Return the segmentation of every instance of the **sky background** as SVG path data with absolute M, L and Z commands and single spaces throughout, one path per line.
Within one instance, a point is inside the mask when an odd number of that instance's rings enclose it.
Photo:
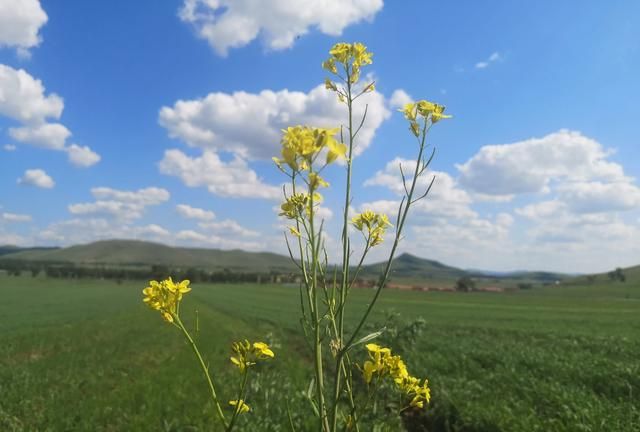
M 446 105 L 453 119 L 434 125 L 428 141 L 437 148 L 431 174 L 437 176 L 431 196 L 416 207 L 399 250 L 464 268 L 496 270 L 533 269 L 591 273 L 640 263 L 640 104 L 640 2 L 552 1 L 520 2 L 337 0 L 333 1 L 183 0 L 166 1 L 0 0 L 0 244 L 64 246 L 107 238 L 136 238 L 177 245 L 284 252 L 283 221 L 277 217 L 283 178 L 269 159 L 279 153 L 280 129 L 289 125 L 338 126 L 345 117 L 345 109 L 322 84 L 327 75 L 320 66 L 334 42 L 362 41 L 374 53 L 373 64 L 363 71 L 377 88 L 365 98 L 370 110 L 354 164 L 354 212 L 370 208 L 394 214 L 400 198 L 398 163 L 411 164 L 417 148 L 398 107 L 411 99 L 426 99 Z M 330 248 L 337 246 L 342 208 L 340 189 L 345 167 L 331 167 L 324 212 L 328 227 Z M 384 245 L 370 257 L 374 261 L 385 257 Z

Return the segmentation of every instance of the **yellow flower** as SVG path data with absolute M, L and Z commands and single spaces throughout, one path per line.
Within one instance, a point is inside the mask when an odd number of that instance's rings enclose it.
M 235 354 L 234 356 L 230 357 L 231 362 L 243 373 L 248 367 L 255 365 L 257 361 L 269 359 L 274 357 L 274 353 L 266 343 L 262 342 L 255 342 L 252 344 L 246 340 L 242 342 L 234 342 L 232 345 L 232 349 Z
M 408 103 L 404 105 L 404 106 L 400 111 L 404 113 L 405 118 L 412 122 L 415 122 L 417 117 L 417 105 L 414 103 Z
M 365 45 L 357 42 L 352 44 L 340 42 L 334 45 L 329 51 L 331 57 L 322 64 L 323 68 L 334 74 L 338 74 L 336 62 L 341 64 L 343 68 L 348 74 L 349 82 L 353 84 L 359 80 L 361 67 L 372 63 L 372 53 L 368 51 Z
M 301 234 L 297 228 L 293 226 L 289 226 L 288 228 L 291 234 L 295 236 L 300 238 L 301 236 Z
M 234 406 L 237 411 L 239 414 L 243 414 L 248 412 L 250 411 L 250 407 L 245 403 L 243 399 L 238 399 L 240 400 L 233 400 L 229 401 L 229 405 Z
M 355 216 L 352 220 L 353 225 L 367 237 L 370 246 L 377 246 L 383 242 L 383 237 L 387 227 L 392 226 L 386 215 L 381 213 L 379 214 L 367 209 L 359 215 Z
M 329 90 L 337 91 L 338 90 L 336 85 L 330 80 L 327 78 L 325 78 L 325 88 Z
M 329 183 L 327 182 L 321 177 L 316 173 L 310 173 L 309 178 L 309 185 L 310 189 L 314 190 L 318 188 L 319 187 L 328 187 Z
M 329 53 L 334 59 L 342 63 L 346 63 L 349 58 L 351 51 L 351 44 L 345 43 L 337 43 L 330 49 Z
M 262 342 L 254 342 L 253 345 L 253 349 L 254 353 L 258 356 L 259 359 L 271 358 L 275 357 L 273 352 L 266 343 Z
M 169 278 L 160 282 L 156 281 L 150 281 L 149 286 L 143 289 L 143 302 L 153 309 L 159 311 L 165 321 L 172 323 L 177 315 L 177 307 L 184 294 L 191 291 L 188 279 L 175 284 L 172 279 Z
M 326 160 L 327 164 L 334 162 L 336 159 L 345 157 L 347 150 L 347 146 L 344 144 L 339 142 L 334 139 L 327 141 L 327 146 L 328 150 Z
M 337 74 L 337 68 L 335 64 L 335 59 L 331 58 L 322 63 L 322 67 L 330 72 L 334 74 Z
M 300 171 L 308 169 L 313 161 L 316 154 L 321 151 L 324 147 L 335 148 L 337 144 L 334 135 L 340 130 L 337 128 L 329 129 L 304 126 L 300 126 L 289 127 L 283 131 L 284 133 L 281 141 L 282 145 L 282 156 L 284 161 L 295 171 Z
M 442 119 L 452 118 L 451 117 L 453 116 L 443 114 L 445 107 L 442 105 L 435 104 L 434 110 L 431 114 L 431 119 L 432 123 L 435 123 Z

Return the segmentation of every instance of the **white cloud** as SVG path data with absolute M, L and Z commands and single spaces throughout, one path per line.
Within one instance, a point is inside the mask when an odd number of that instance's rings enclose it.
M 277 199 L 281 194 L 280 188 L 263 183 L 256 173 L 250 168 L 245 160 L 237 156 L 229 162 L 223 162 L 216 153 L 209 151 L 204 151 L 201 157 L 191 157 L 176 149 L 165 151 L 164 158 L 159 162 L 160 173 L 177 176 L 189 187 L 195 187 L 204 186 L 213 194 L 225 197 Z
M 9 135 L 17 141 L 30 144 L 39 147 L 56 150 L 64 150 L 66 139 L 72 134 L 64 125 L 57 123 L 45 123 L 14 128 L 10 128 Z
M 236 220 L 227 219 L 222 221 L 216 222 L 203 222 L 198 225 L 203 229 L 218 234 L 224 234 L 232 236 L 251 237 L 255 237 L 260 236 L 260 233 L 246 228 L 239 224 Z
M 402 89 L 398 89 L 393 92 L 391 97 L 389 103 L 392 108 L 401 108 L 405 105 L 414 101 L 411 96 Z
M 118 220 L 112 220 L 101 218 L 78 218 L 52 223 L 35 236 L 35 240 L 39 245 L 43 242 L 51 244 L 64 245 L 82 244 L 100 240 L 111 239 L 135 239 L 151 241 L 166 242 L 171 240 L 170 233 L 168 230 L 156 224 L 151 224 L 140 226 L 125 224 Z
M 34 78 L 23 69 L 16 70 L 0 63 L 0 114 L 21 122 L 29 124 L 44 122 L 47 117 L 57 119 L 61 116 L 64 106 L 62 98 L 53 93 L 45 96 L 45 89 L 41 81 Z
M 16 150 L 16 146 L 12 144 L 5 144 L 3 147 L 4 150 L 10 152 L 12 152 Z
M 86 146 L 79 146 L 75 144 L 71 144 L 66 150 L 68 152 L 68 156 L 69 160 L 73 165 L 81 167 L 88 167 L 98 163 L 101 159 L 100 155 L 99 155 Z
M 504 195 L 548 192 L 552 181 L 583 181 L 587 180 L 620 181 L 627 181 L 621 166 L 607 160 L 611 152 L 604 149 L 600 143 L 577 132 L 565 130 L 561 130 L 540 138 L 534 138 L 510 144 L 483 146 L 473 157 L 463 164 L 457 166 L 460 172 L 460 182 L 467 190 L 488 195 Z
M 205 234 L 192 230 L 184 230 L 177 233 L 174 237 L 182 244 L 187 244 L 191 246 L 195 245 L 205 247 L 211 247 L 221 249 L 239 249 L 252 251 L 263 250 L 266 248 L 265 242 L 240 240 L 234 237 L 228 238 L 223 236 L 212 234 Z
M 214 212 L 207 210 L 190 206 L 185 204 L 178 204 L 176 207 L 177 213 L 186 218 L 202 220 L 203 221 L 209 221 L 215 219 L 215 215 Z
M 178 17 L 183 21 L 193 25 L 198 37 L 207 40 L 211 47 L 220 55 L 225 56 L 230 48 L 236 48 L 244 46 L 260 36 L 269 49 L 278 50 L 291 47 L 297 37 L 301 36 L 316 28 L 323 33 L 333 36 L 340 36 L 346 27 L 364 20 L 370 21 L 383 6 L 383 0 L 281 0 L 271 1 L 267 7 L 259 0 L 185 0 Z
M 168 201 L 170 197 L 170 193 L 166 190 L 162 188 L 152 187 L 143 188 L 136 191 L 131 191 L 119 190 L 106 187 L 97 187 L 91 189 L 92 195 L 99 200 L 110 200 L 108 199 L 131 204 L 136 204 L 144 206 L 155 205 Z
M 434 218 L 458 219 L 473 218 L 476 214 L 470 207 L 472 200 L 469 194 L 458 186 L 457 181 L 447 173 L 436 171 L 428 171 L 419 178 L 416 188 L 415 198 L 426 191 L 430 183 L 435 177 L 434 184 L 428 196 L 424 199 L 416 203 L 416 208 L 423 217 Z M 407 180 L 407 187 L 409 187 L 415 168 L 415 161 L 400 158 L 396 158 L 386 164 L 384 170 L 379 171 L 371 178 L 365 181 L 364 186 L 384 186 L 399 196 L 404 195 L 404 188 L 401 177 L 400 168 L 401 164 Z M 390 215 L 396 216 L 398 202 L 381 200 L 370 204 L 380 211 L 383 209 Z
M 9 222 L 28 222 L 32 221 L 32 216 L 27 214 L 21 214 L 9 213 L 5 212 L 5 213 L 0 214 L 0 218 L 2 221 Z
M 49 189 L 54 187 L 55 183 L 53 179 L 43 170 L 39 169 L 27 169 L 21 178 L 17 179 L 17 183 L 23 185 L 36 186 L 36 187 Z
M 41 6 L 39 0 L 0 0 L 0 47 L 5 46 L 17 48 L 19 53 L 23 53 L 30 48 L 37 46 L 41 40 L 39 33 L 40 28 L 47 22 L 48 18 Z
M 344 122 L 346 110 L 344 104 L 339 103 L 334 93 L 326 90 L 322 84 L 307 93 L 285 90 L 276 91 L 264 90 L 257 94 L 240 91 L 231 94 L 223 93 L 211 93 L 204 98 L 192 100 L 181 100 L 175 103 L 173 107 L 163 107 L 159 112 L 159 123 L 168 130 L 170 137 L 182 140 L 190 146 L 212 151 L 228 151 L 247 159 L 268 159 L 280 153 L 281 130 L 292 125 L 303 124 L 318 127 L 336 127 Z M 369 146 L 377 130 L 390 113 L 386 106 L 384 96 L 376 91 L 363 95 L 354 108 L 354 116 L 357 120 L 364 114 L 365 104 L 368 104 L 367 118 L 357 140 L 356 155 Z
M 62 98 L 55 94 L 45 95 L 45 89 L 41 81 L 34 78 L 24 70 L 17 70 L 5 65 L 0 64 L 0 114 L 21 123 L 18 127 L 9 127 L 9 135 L 16 141 L 42 148 L 67 152 L 70 162 L 76 166 L 87 167 L 97 163 L 101 157 L 87 146 L 81 147 L 75 144 L 67 146 L 66 141 L 72 134 L 70 130 L 62 124 L 48 121 L 52 119 L 56 120 L 61 117 L 64 106 Z
M 502 57 L 499 52 L 493 52 L 486 60 L 478 62 L 475 64 L 475 68 L 478 69 L 482 69 L 486 68 L 491 64 L 497 61 L 503 60 L 502 59 Z
M 614 182 L 606 183 L 595 181 L 590 182 L 578 182 L 561 184 L 557 188 L 559 199 L 566 203 L 573 212 L 580 213 L 591 213 L 621 211 L 629 210 L 640 207 L 640 188 L 633 184 L 626 182 Z
M 91 190 L 92 194 L 96 198 L 96 202 L 72 204 L 68 206 L 68 210 L 75 215 L 107 217 L 121 221 L 128 222 L 141 218 L 144 214 L 145 208 L 149 206 L 157 205 L 167 201 L 170 196 L 169 192 L 164 189 L 152 187 L 141 189 L 137 191 L 126 191 L 113 189 L 105 187 L 98 187 Z

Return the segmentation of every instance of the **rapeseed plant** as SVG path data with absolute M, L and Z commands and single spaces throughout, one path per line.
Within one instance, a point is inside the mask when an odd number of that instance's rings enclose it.
M 373 413 L 369 413 L 369 405 L 385 379 L 399 392 L 403 405 L 397 413 L 411 409 L 424 409 L 431 399 L 428 381 L 411 375 L 403 359 L 389 348 L 372 343 L 385 329 L 363 336 L 361 332 L 389 278 L 391 267 L 411 206 L 427 196 L 433 184 L 432 178 L 425 190 L 418 191 L 419 179 L 424 176 L 434 154 L 433 149 L 427 158 L 427 133 L 434 124 L 452 116 L 444 114 L 445 106 L 425 100 L 408 103 L 400 110 L 408 121 L 410 133 L 417 139 L 417 156 L 412 176 L 407 177 L 401 164 L 399 168 L 405 193 L 401 201 L 393 225 L 386 214 L 366 210 L 350 218 L 352 173 L 354 160 L 354 147 L 359 133 L 366 120 L 366 107 L 363 117 L 355 122 L 353 105 L 359 97 L 375 90 L 375 82 L 360 83 L 362 68 L 371 64 L 373 54 L 361 43 L 337 43 L 330 49 L 328 58 L 321 66 L 334 77 L 325 79 L 325 89 L 336 93 L 338 101 L 346 105 L 347 123 L 330 128 L 322 128 L 309 125 L 294 125 L 282 130 L 280 157 L 273 158 L 277 168 L 289 178 L 289 185 L 283 189 L 285 197 L 279 213 L 291 223 L 285 238 L 288 250 L 301 275 L 300 300 L 303 329 L 312 351 L 313 367 L 307 398 L 316 417 L 319 431 L 360 430 L 360 423 Z M 218 417 L 225 431 L 232 431 L 239 415 L 252 411 L 247 402 L 247 384 L 252 367 L 259 362 L 273 359 L 276 355 L 266 343 L 243 341 L 232 343 L 231 364 L 241 373 L 237 396 L 227 402 L 234 409 L 230 417 L 226 416 L 220 404 L 213 380 L 196 344 L 180 319 L 180 303 L 184 295 L 190 291 L 188 280 L 176 283 L 169 279 L 160 282 L 152 281 L 143 291 L 145 304 L 160 312 L 165 321 L 179 328 L 189 343 L 204 373 Z M 341 241 L 342 248 L 341 265 L 331 268 L 326 248 L 323 221 L 318 220 L 319 207 L 324 199 L 318 190 L 331 186 L 321 175 L 329 165 L 342 161 L 346 171 Z M 394 233 L 389 255 L 370 302 L 362 314 L 358 316 L 352 329 L 345 326 L 349 293 L 370 250 L 384 242 L 385 233 L 392 229 Z M 351 259 L 353 253 L 350 235 L 350 226 L 363 235 L 364 245 L 353 275 Z M 354 370 L 360 369 L 369 393 L 362 398 L 355 393 Z M 364 344 L 369 357 L 360 365 L 351 360 L 352 348 Z M 294 426 L 289 412 L 290 427 L 295 430 Z

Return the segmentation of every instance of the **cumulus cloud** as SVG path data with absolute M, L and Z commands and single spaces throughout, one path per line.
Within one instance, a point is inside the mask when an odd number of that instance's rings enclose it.
M 159 112 L 159 123 L 167 129 L 170 136 L 181 140 L 190 146 L 212 151 L 227 151 L 238 155 L 245 159 L 269 159 L 274 155 L 279 153 L 281 130 L 291 125 L 304 124 L 320 127 L 336 127 L 344 121 L 345 111 L 344 104 L 339 103 L 334 93 L 328 91 L 320 84 L 308 93 L 285 90 L 276 91 L 264 90 L 259 93 L 236 92 L 231 94 L 217 92 L 200 99 L 178 101 L 171 107 L 163 107 Z M 377 130 L 390 113 L 386 106 L 384 96 L 375 91 L 363 95 L 359 104 L 354 107 L 354 118 L 359 118 L 364 114 L 365 104 L 368 104 L 367 119 L 359 134 L 356 154 L 360 153 L 369 146 Z
M 486 60 L 478 62 L 475 64 L 475 68 L 478 69 L 484 69 L 491 65 L 491 64 L 496 62 L 502 60 L 502 57 L 499 52 L 493 52 Z
M 40 80 L 36 79 L 22 69 L 17 70 L 5 65 L 0 64 L 0 114 L 17 122 L 21 125 L 9 128 L 9 135 L 18 142 L 42 148 L 67 152 L 70 162 L 76 166 L 87 167 L 97 163 L 101 157 L 87 146 L 81 147 L 75 144 L 67 146 L 66 142 L 72 134 L 70 130 L 62 124 L 55 121 L 61 117 L 64 106 L 63 99 L 54 93 L 46 94 L 44 86 Z
M 277 199 L 281 194 L 280 188 L 266 184 L 258 177 L 257 173 L 250 168 L 245 160 L 237 156 L 229 162 L 223 162 L 216 153 L 209 151 L 204 151 L 201 157 L 191 157 L 176 149 L 165 151 L 164 158 L 160 161 L 159 166 L 161 173 L 178 177 L 189 187 L 205 186 L 213 194 L 225 197 Z
M 214 234 L 206 234 L 192 230 L 184 230 L 178 232 L 175 236 L 179 243 L 184 244 L 206 247 L 212 247 L 222 249 L 239 249 L 253 251 L 266 249 L 266 243 L 259 241 L 249 241 L 240 239 L 233 237 L 229 238 Z
M 488 195 L 505 195 L 548 192 L 552 181 L 581 181 L 590 180 L 613 181 L 628 181 L 621 166 L 606 159 L 611 155 L 611 151 L 605 150 L 601 144 L 575 131 L 562 130 L 539 138 L 532 138 L 527 140 L 509 144 L 483 146 L 471 159 L 457 167 L 460 172 L 459 180 L 462 186 L 471 191 Z
M 71 136 L 71 132 L 64 126 L 58 123 L 44 123 L 14 128 L 10 128 L 9 133 L 11 137 L 20 142 L 27 143 L 38 147 L 56 150 L 65 150 L 65 143 L 68 137 Z
M 413 102 L 413 98 L 407 93 L 402 89 L 396 89 L 392 94 L 389 103 L 392 108 L 401 108 L 405 105 L 409 103 Z
M 93 165 L 97 163 L 101 160 L 101 156 L 96 153 L 86 146 L 79 146 L 75 144 L 71 144 L 71 145 L 65 149 L 68 153 L 68 158 L 71 163 L 76 166 L 83 167 L 88 167 Z
M 9 213 L 5 212 L 0 214 L 0 218 L 2 221 L 9 222 L 28 222 L 32 221 L 32 216 L 27 214 L 21 214 Z
M 456 180 L 446 172 L 434 171 L 428 172 L 420 177 L 417 184 L 417 193 L 424 193 L 432 180 L 434 184 L 427 198 L 416 203 L 416 208 L 423 217 L 433 218 L 450 218 L 457 219 L 472 218 L 477 215 L 470 207 L 472 200 L 469 194 L 464 190 L 460 188 Z M 396 158 L 386 164 L 383 170 L 376 172 L 374 176 L 365 181 L 364 186 L 382 186 L 390 190 L 400 197 L 404 194 L 404 187 L 402 181 L 400 169 L 400 164 L 407 179 L 407 183 L 409 187 L 415 167 L 415 160 Z M 368 204 L 378 211 L 384 211 L 391 215 L 396 215 L 399 202 L 395 200 L 381 200 Z
M 605 183 L 597 181 L 590 182 L 579 182 L 560 184 L 556 189 L 558 192 L 558 196 L 573 212 L 580 213 L 593 213 L 631 210 L 640 207 L 640 188 L 637 186 L 628 182 L 615 182 Z
M 129 222 L 141 218 L 144 214 L 146 207 L 151 206 L 158 205 L 168 200 L 170 196 L 169 192 L 161 188 L 151 187 L 133 191 L 118 190 L 105 187 L 98 187 L 91 190 L 92 194 L 96 200 L 95 202 L 72 204 L 68 206 L 68 210 L 74 215 L 107 217 L 125 222 Z
M 55 184 L 54 180 L 42 169 L 27 169 L 23 175 L 16 182 L 21 185 L 32 186 L 48 189 L 53 188 Z
M 73 219 L 52 223 L 38 233 L 35 237 L 36 242 L 40 244 L 45 243 L 63 245 L 81 244 L 101 240 L 118 238 L 119 239 L 133 239 L 164 242 L 170 240 L 170 232 L 166 229 L 156 224 L 151 224 L 139 226 L 124 224 L 120 221 L 102 218 L 75 218 Z
M 25 53 L 28 49 L 36 46 L 41 42 L 41 38 L 39 34 L 40 28 L 46 23 L 48 19 L 47 15 L 41 6 L 39 0 L 0 0 L 0 47 L 5 46 L 17 48 L 19 53 Z
M 224 234 L 232 236 L 251 237 L 257 237 L 261 234 L 256 231 L 248 229 L 239 224 L 236 220 L 227 219 L 222 221 L 216 222 L 203 222 L 198 225 L 203 229 L 217 234 Z
M 12 152 L 16 150 L 16 146 L 12 144 L 5 144 L 3 147 L 4 150 L 8 152 Z
M 200 220 L 205 221 L 209 221 L 215 219 L 215 215 L 214 212 L 207 210 L 190 206 L 185 204 L 178 204 L 176 207 L 177 213 L 186 218 Z
M 207 40 L 211 47 L 220 55 L 225 56 L 229 49 L 245 46 L 260 36 L 268 49 L 279 50 L 291 47 L 296 38 L 307 33 L 316 27 L 322 33 L 333 36 L 340 36 L 346 27 L 364 20 L 370 21 L 383 6 L 383 0 L 279 0 L 270 2 L 268 8 L 259 0 L 185 0 L 178 16 L 182 21 L 191 24 L 200 38 Z
M 0 109 L 0 114 L 21 122 L 29 124 L 36 123 L 41 123 L 47 118 L 57 119 L 61 116 L 64 106 L 63 99 L 54 93 L 45 96 L 45 87 L 40 80 L 34 78 L 23 69 L 16 70 L 0 63 Z

